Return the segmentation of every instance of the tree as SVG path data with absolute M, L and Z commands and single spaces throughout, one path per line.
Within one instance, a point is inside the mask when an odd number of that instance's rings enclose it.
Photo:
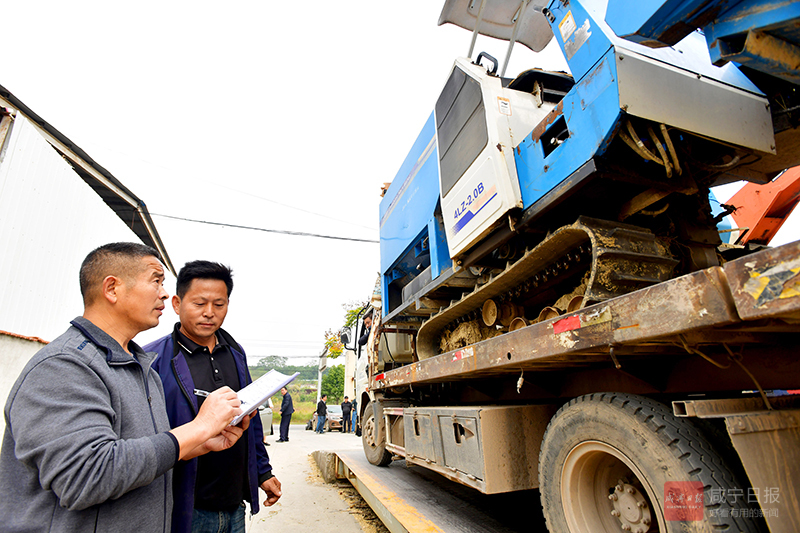
M 356 322 L 360 312 L 364 308 L 368 305 L 368 302 L 364 301 L 361 302 L 355 301 L 348 304 L 343 304 L 343 308 L 346 310 L 344 327 L 349 327 L 353 326 Z
M 329 329 L 325 333 L 325 345 L 327 348 L 327 357 L 334 359 L 338 358 L 342 354 L 343 346 L 340 340 L 338 331 L 337 333 Z
M 290 375 L 296 372 L 300 374 L 297 379 L 300 381 L 312 381 L 316 382 L 318 375 L 318 364 L 315 362 L 304 366 L 286 364 L 289 358 L 280 356 L 269 356 L 260 359 L 256 366 L 249 366 L 250 375 L 254 381 L 265 374 L 270 370 L 275 370 L 284 374 Z
M 342 327 L 335 331 L 330 329 L 325 332 L 325 345 L 328 349 L 327 357 L 334 359 L 338 358 L 342 354 L 344 347 L 340 340 L 340 336 L 343 329 L 352 326 L 356 323 L 359 313 L 367 304 L 367 302 L 352 301 L 341 305 L 345 311 L 344 323 Z
M 321 394 L 328 394 L 329 403 L 339 403 L 343 400 L 345 370 L 344 365 L 331 366 L 322 377 Z
M 258 366 L 263 366 L 268 370 L 275 369 L 279 369 L 286 366 L 288 360 L 286 357 L 276 356 L 266 356 L 268 357 L 261 358 L 258 363 Z

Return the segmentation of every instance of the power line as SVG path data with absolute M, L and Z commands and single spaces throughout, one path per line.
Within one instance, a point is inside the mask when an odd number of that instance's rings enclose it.
M 221 188 L 227 189 L 244 195 L 249 196 L 287 208 L 310 214 L 343 223 L 372 230 L 374 231 L 374 228 L 369 227 L 325 215 L 312 211 L 307 210 L 283 203 L 251 193 L 234 188 L 225 186 L 214 182 L 209 182 Z
M 243 229 L 290 235 L 313 237 L 328 239 L 349 241 L 371 243 L 379 243 L 379 241 L 374 240 L 333 236 L 310 233 L 285 230 L 278 230 L 239 225 L 233 224 L 199 220 L 162 214 L 154 213 L 149 213 L 153 216 L 158 216 L 166 218 L 204 224 Z
M 333 220 L 342 223 L 375 231 L 375 228 L 366 226 L 326 215 L 287 204 L 283 203 L 258 195 L 235 188 L 223 185 L 207 179 L 200 178 L 200 180 L 211 185 L 239 193 L 240 194 L 252 197 L 290 209 Z M 109 148 L 101 144 L 97 144 L 98 147 L 109 152 L 115 153 L 131 159 L 140 161 L 143 163 L 166 170 L 174 174 L 178 174 L 174 169 L 125 152 Z M 248 228 L 252 230 L 257 228 Z

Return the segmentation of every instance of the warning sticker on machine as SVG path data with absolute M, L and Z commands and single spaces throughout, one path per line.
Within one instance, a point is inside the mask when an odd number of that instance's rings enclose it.
M 474 347 L 467 347 L 467 348 L 455 352 L 452 358 L 453 362 L 466 358 L 474 356 Z
M 573 16 L 570 10 L 559 24 L 559 28 L 562 39 L 563 42 L 567 41 L 575 31 L 577 27 Z
M 762 307 L 774 300 L 790 298 L 800 296 L 800 259 L 795 259 L 749 273 L 751 277 L 744 283 L 743 290 L 752 296 L 757 307 Z
M 557 334 L 603 323 L 610 322 L 612 319 L 610 308 L 606 307 L 601 309 L 582 314 L 571 316 L 557 321 L 552 325 L 554 334 Z
M 497 97 L 499 113 L 503 115 L 510 116 L 512 115 L 510 103 L 509 99 L 502 97 Z
M 587 42 L 592 33 L 589 19 L 587 18 L 579 29 L 575 31 L 572 39 L 564 41 L 564 49 L 567 60 L 570 60 L 577 51 L 581 48 L 583 44 Z

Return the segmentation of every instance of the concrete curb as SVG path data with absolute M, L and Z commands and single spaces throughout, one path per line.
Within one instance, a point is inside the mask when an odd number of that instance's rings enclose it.
M 326 483 L 336 483 L 335 457 L 335 453 L 328 451 L 315 451 L 311 454 L 319 469 L 322 477 Z

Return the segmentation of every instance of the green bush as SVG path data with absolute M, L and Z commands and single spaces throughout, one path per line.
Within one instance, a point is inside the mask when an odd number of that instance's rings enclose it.
M 312 417 L 316 409 L 317 400 L 316 381 L 302 381 L 298 378 L 287 386 L 288 390 L 292 397 L 295 411 L 292 416 L 291 424 L 306 424 Z M 273 424 L 276 429 L 280 422 L 280 407 L 284 396 L 279 392 L 271 397 L 273 408 Z M 337 399 L 333 398 L 333 394 L 327 391 L 323 383 L 323 390 L 329 395 L 328 404 L 337 404 L 341 402 L 341 398 Z M 257 367 L 250 367 L 251 374 L 253 379 L 257 379 L 254 370 Z
M 292 416 L 291 424 L 304 424 L 311 419 L 316 409 L 316 402 L 294 402 L 295 413 Z

